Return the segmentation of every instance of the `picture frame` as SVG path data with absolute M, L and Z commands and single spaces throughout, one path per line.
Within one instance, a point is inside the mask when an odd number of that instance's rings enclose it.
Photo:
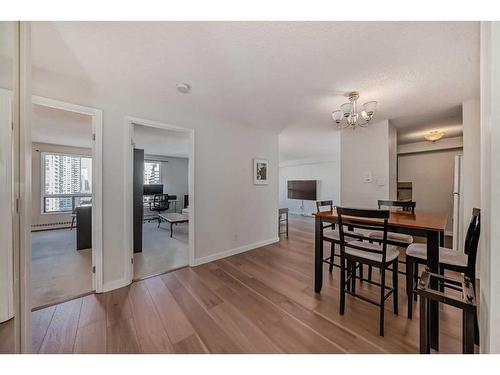
M 267 185 L 269 180 L 269 161 L 265 159 L 254 159 L 253 162 L 253 166 L 254 184 L 257 185 Z

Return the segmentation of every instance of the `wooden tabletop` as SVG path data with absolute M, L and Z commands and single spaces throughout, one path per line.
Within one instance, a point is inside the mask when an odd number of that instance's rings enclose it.
M 391 226 L 436 231 L 445 231 L 447 222 L 447 215 L 443 213 L 421 212 L 415 212 L 415 213 L 399 211 L 391 211 L 388 223 Z M 326 211 L 314 214 L 312 215 L 328 219 L 337 219 L 337 214 L 335 210 L 331 211 Z M 374 219 L 363 219 L 359 221 L 367 223 L 378 221 Z

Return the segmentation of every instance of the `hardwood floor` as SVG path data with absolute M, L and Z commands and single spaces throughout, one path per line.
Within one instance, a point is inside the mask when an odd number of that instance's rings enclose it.
M 392 314 L 392 301 L 387 301 L 385 337 L 378 336 L 378 308 L 361 300 L 347 296 L 345 316 L 339 315 L 338 267 L 329 275 L 326 264 L 324 286 L 320 296 L 313 292 L 313 223 L 312 219 L 290 216 L 290 239 L 282 238 L 281 242 L 194 268 L 186 268 L 134 283 L 128 287 L 99 295 L 91 295 L 33 312 L 33 352 L 44 353 L 370 353 L 418 353 L 418 304 L 414 305 L 413 320 L 406 319 L 406 301 L 404 276 L 400 276 L 400 316 Z M 441 353 L 461 353 L 461 315 L 458 310 L 447 307 L 441 307 L 440 336 Z M 378 296 L 378 289 L 373 286 L 358 283 L 357 288 L 369 296 Z

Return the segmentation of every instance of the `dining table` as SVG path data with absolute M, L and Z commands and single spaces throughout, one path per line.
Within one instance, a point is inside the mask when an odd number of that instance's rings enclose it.
M 434 273 L 439 273 L 439 247 L 444 245 L 444 233 L 447 223 L 447 214 L 434 212 L 419 212 L 391 211 L 389 216 L 387 231 L 422 237 L 426 238 L 427 242 L 427 265 L 430 271 Z M 316 293 L 320 293 L 322 288 L 323 278 L 323 265 L 324 261 L 323 252 L 323 244 L 322 235 L 324 223 L 338 223 L 338 216 L 335 210 L 314 213 L 315 219 L 315 251 L 314 274 L 314 289 Z M 436 301 L 429 302 L 429 336 L 431 349 L 439 350 L 439 307 Z M 359 218 L 360 223 L 371 224 L 369 223 L 377 220 L 375 219 Z M 437 290 L 438 286 L 436 281 L 429 286 Z M 350 218 L 350 221 L 355 220 L 359 220 L 356 218 Z

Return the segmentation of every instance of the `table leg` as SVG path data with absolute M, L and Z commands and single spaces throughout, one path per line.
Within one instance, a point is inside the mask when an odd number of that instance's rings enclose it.
M 170 225 L 170 233 L 171 231 L 170 235 L 171 239 L 173 236 L 173 224 L 175 223 L 171 222 Z
M 289 227 L 288 223 L 289 215 L 287 210 L 286 215 L 286 237 L 288 238 Z
M 428 306 L 428 302 L 427 298 L 420 297 L 420 314 L 419 318 L 420 334 L 420 354 L 430 354 L 429 335 L 429 321 Z
M 464 310 L 463 313 L 463 330 L 462 328 L 463 352 L 465 354 L 474 354 L 474 330 L 475 320 L 473 311 L 468 311 Z
M 322 274 L 323 246 L 323 242 L 321 238 L 323 228 L 322 220 L 320 217 L 316 217 L 315 220 L 315 276 L 314 274 L 315 282 L 314 289 L 316 293 L 320 292 L 322 288 L 322 278 L 323 278 Z
M 445 234 L 443 230 L 441 233 L 440 231 L 439 238 L 439 246 L 444 247 L 445 245 Z
M 438 274 L 439 272 L 439 232 L 433 231 L 429 231 L 427 234 L 427 264 L 431 272 Z M 436 301 L 429 301 L 429 314 L 430 336 L 430 345 L 434 350 L 439 350 L 439 303 Z M 431 278 L 430 288 L 437 290 L 438 286 L 437 280 Z

